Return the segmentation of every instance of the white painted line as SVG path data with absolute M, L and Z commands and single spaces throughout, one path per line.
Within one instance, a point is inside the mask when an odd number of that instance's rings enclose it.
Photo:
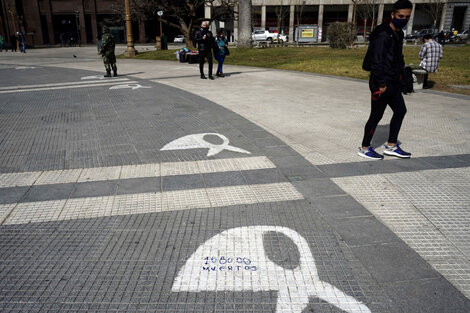
M 21 224 L 33 222 L 59 221 L 64 220 L 124 215 L 171 211 L 198 208 L 205 208 L 268 202 L 274 202 L 304 199 L 291 183 L 273 183 L 269 184 L 250 185 L 180 190 L 175 191 L 106 196 L 100 197 L 74 198 L 66 200 L 56 200 L 32 202 L 17 203 L 0 206 L 0 224 L 6 225 L 11 224 Z M 279 191 L 286 192 L 285 196 L 279 197 Z M 263 197 L 257 197 L 260 193 Z
M 297 232 L 289 228 L 276 226 L 251 226 L 230 229 L 212 237 L 197 249 L 180 270 L 174 281 L 172 288 L 173 292 L 232 291 L 278 291 L 278 299 L 275 313 L 301 313 L 308 305 L 310 297 L 316 297 L 333 305 L 346 312 L 357 312 L 370 313 L 370 309 L 361 302 L 343 292 L 334 286 L 320 279 L 315 262 L 307 241 Z M 263 236 L 269 232 L 276 232 L 281 233 L 290 238 L 297 247 L 300 255 L 298 267 L 292 269 L 286 269 L 273 262 L 268 258 L 264 249 Z
M 6 90 L 0 91 L 0 94 L 9 93 L 24 92 L 43 91 L 54 90 L 67 89 L 82 88 L 86 88 L 104 86 L 114 85 L 117 83 L 115 82 L 106 82 L 92 83 L 88 82 L 84 82 L 76 85 L 70 85 L 53 87 L 35 88 L 28 89 L 24 89 Z M 127 81 L 125 82 L 132 83 L 138 83 L 135 81 Z
M 147 86 L 143 86 L 139 84 L 119 84 L 121 85 L 116 85 L 109 88 L 110 90 L 123 89 L 130 89 L 134 90 L 139 89 L 148 89 L 152 87 Z
M 60 170 L 37 172 L 9 173 L 0 174 L 0 188 L 65 183 L 101 181 L 120 179 L 141 178 L 167 176 L 199 174 L 234 171 L 242 171 L 275 168 L 276 167 L 266 156 L 259 156 L 257 157 L 236 158 L 180 162 L 173 162 L 155 163 L 136 165 L 130 165 L 111 167 L 103 167 L 79 169 Z
M 55 83 L 47 84 L 27 85 L 22 85 L 14 86 L 0 87 L 0 90 L 8 90 L 21 89 L 32 88 L 53 87 L 57 86 L 78 85 L 83 85 L 97 83 L 103 83 L 103 81 L 99 80 L 95 80 L 93 81 L 89 81 L 81 82 L 83 81 L 75 82 L 71 82 Z M 129 79 L 127 78 L 119 78 L 121 79 L 117 79 L 113 80 L 113 82 L 122 81 L 129 81 Z

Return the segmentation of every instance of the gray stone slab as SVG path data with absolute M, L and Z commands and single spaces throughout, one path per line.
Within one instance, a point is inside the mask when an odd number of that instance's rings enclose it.
M 244 171 L 242 174 L 248 184 L 263 184 L 283 182 L 288 182 L 287 178 L 277 169 L 261 169 L 263 170 Z
M 353 163 L 345 163 L 333 164 L 317 165 L 318 169 L 322 172 L 328 177 L 338 177 L 355 176 L 364 175 L 365 173 L 358 166 L 358 161 Z M 374 163 L 383 163 L 383 161 L 379 160 Z
M 75 190 L 75 184 L 54 184 L 52 185 L 44 185 L 32 186 L 24 198 L 23 201 L 27 202 L 38 201 L 56 200 L 63 199 L 68 199 L 73 191 Z
M 22 198 L 28 191 L 30 187 L 24 187 L 0 188 L 0 204 L 4 204 L 11 203 L 19 202 Z
M 204 188 L 204 184 L 202 175 L 198 174 L 193 175 L 171 176 L 166 176 L 162 177 L 162 191 L 180 190 L 189 189 L 195 189 Z
M 388 283 L 408 280 L 408 281 L 441 277 L 442 276 L 438 273 L 414 251 L 403 243 L 391 243 L 387 244 L 377 244 L 351 247 L 352 251 L 357 258 L 373 277 L 376 280 L 380 283 Z
M 79 183 L 75 183 L 74 189 L 70 196 L 73 198 L 84 197 L 107 196 L 114 195 L 119 181 L 113 180 L 108 181 L 87 182 Z
M 341 218 L 363 216 L 371 216 L 371 213 L 355 200 L 351 196 L 342 194 L 344 195 L 325 197 L 318 198 L 313 202 L 317 209 L 325 216 L 329 218 Z
M 368 216 L 360 217 L 356 216 L 352 217 L 332 220 L 330 224 L 346 243 L 350 246 L 356 246 L 397 242 L 402 242 L 396 235 L 374 217 L 372 216 Z
M 448 155 L 450 156 L 446 156 L 424 157 L 419 159 L 431 166 L 431 167 L 436 168 L 454 168 L 468 166 L 468 162 L 466 162 L 462 159 L 466 156 L 464 155 Z
M 239 172 L 226 172 L 222 173 L 213 173 L 203 174 L 203 179 L 206 187 L 209 188 L 238 185 L 243 185 L 247 183 L 247 182 L 243 174 Z
M 151 178 L 139 178 L 120 180 L 118 181 L 117 186 L 116 194 L 129 194 L 138 193 L 157 192 L 161 192 L 161 177 L 153 177 Z
M 327 177 L 318 168 L 313 166 L 307 161 L 302 157 L 298 155 L 292 156 L 275 156 L 269 155 L 269 159 L 273 162 L 286 177 L 295 176 L 301 177 L 304 181 L 311 178 L 320 178 Z
M 432 279 L 411 280 L 389 283 L 388 293 L 395 302 L 402 307 L 405 312 L 428 313 L 457 312 L 470 312 L 470 300 L 465 297 L 446 280 L 440 277 Z
M 346 193 L 328 178 L 313 178 L 308 180 L 300 181 L 295 181 L 291 183 L 308 199 L 315 199 L 319 197 L 322 197 L 338 195 L 345 195 Z

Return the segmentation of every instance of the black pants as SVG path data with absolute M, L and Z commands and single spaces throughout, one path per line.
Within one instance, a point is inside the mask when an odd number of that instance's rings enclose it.
M 207 58 L 209 67 L 209 76 L 212 76 L 213 66 L 213 59 L 211 50 L 207 50 L 205 51 L 199 51 L 199 59 L 200 57 L 199 67 L 201 76 L 205 75 L 204 74 L 204 69 L 203 71 L 205 59 Z
M 371 99 L 371 113 L 365 126 L 362 146 L 369 147 L 376 128 L 382 118 L 387 105 L 388 104 L 393 111 L 393 115 L 390 124 L 390 129 L 388 141 L 390 143 L 397 143 L 397 138 L 405 115 L 407 111 L 405 103 L 401 92 L 400 83 L 387 84 L 387 90 L 382 94 L 380 96 L 378 100 Z M 371 80 L 369 83 L 371 93 L 373 93 L 379 89 Z

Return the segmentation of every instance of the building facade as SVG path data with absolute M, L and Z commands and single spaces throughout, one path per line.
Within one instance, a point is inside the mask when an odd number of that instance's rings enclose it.
M 7 38 L 19 31 L 23 31 L 28 45 L 37 46 L 43 45 L 89 43 L 96 43 L 100 33 L 100 25 L 116 17 L 115 0 L 0 0 L 0 34 Z M 275 31 L 279 30 L 293 38 L 295 30 L 300 25 L 317 25 L 319 40 L 325 40 L 328 26 L 335 21 L 352 22 L 354 7 L 351 0 L 252 0 L 253 8 L 253 29 L 266 29 Z M 436 26 L 440 30 L 449 30 L 454 28 L 460 31 L 470 27 L 470 0 L 443 0 L 444 8 Z M 358 33 L 366 33 L 371 29 L 372 23 L 377 24 L 389 20 L 394 0 L 377 0 L 376 15 L 373 22 L 371 19 L 364 21 L 357 13 L 355 21 L 358 27 Z M 433 20 L 424 8 L 424 0 L 416 0 L 411 19 L 407 27 L 407 33 L 415 30 L 433 27 Z M 141 43 L 152 41 L 159 32 L 157 21 L 148 21 L 144 23 L 133 23 L 134 40 Z M 237 41 L 237 21 L 214 21 L 213 28 L 221 28 L 225 30 L 229 38 L 233 41 Z M 124 40 L 124 26 L 120 25 L 112 28 L 117 41 Z M 211 8 L 205 8 L 205 17 L 211 17 Z

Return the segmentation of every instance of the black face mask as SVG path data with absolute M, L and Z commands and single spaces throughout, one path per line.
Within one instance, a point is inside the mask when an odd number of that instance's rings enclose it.
M 395 26 L 396 27 L 400 29 L 404 28 L 407 24 L 408 23 L 408 19 L 398 19 L 394 17 L 392 20 L 392 22 Z

